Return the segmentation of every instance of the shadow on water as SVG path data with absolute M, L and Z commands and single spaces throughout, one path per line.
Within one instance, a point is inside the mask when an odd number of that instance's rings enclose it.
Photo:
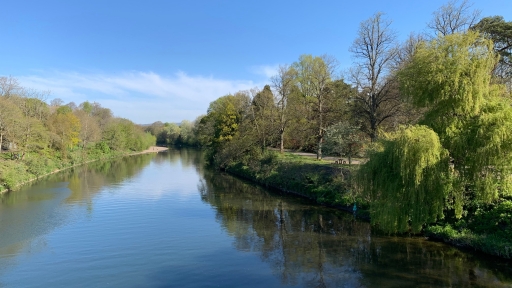
M 198 185 L 202 200 L 215 208 L 217 219 L 224 229 L 234 240 L 233 244 L 239 251 L 256 252 L 272 269 L 274 274 L 280 278 L 282 284 L 318 287 L 512 287 L 512 271 L 510 261 L 484 258 L 440 243 L 430 242 L 420 238 L 388 237 L 372 233 L 370 225 L 364 222 L 355 221 L 351 215 L 337 210 L 311 205 L 306 201 L 275 194 L 226 174 L 205 170 L 204 177 Z

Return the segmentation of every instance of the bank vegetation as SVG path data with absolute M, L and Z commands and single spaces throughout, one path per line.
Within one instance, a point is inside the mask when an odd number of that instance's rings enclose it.
M 144 132 L 143 128 L 126 119 L 115 117 L 110 109 L 102 107 L 99 103 L 84 102 L 78 105 L 72 102 L 65 104 L 59 99 L 55 99 L 47 103 L 49 93 L 27 89 L 21 86 L 16 78 L 10 77 L 0 77 L 0 191 L 12 190 L 27 182 L 56 171 L 90 161 L 115 157 L 146 149 L 155 143 L 155 137 L 149 133 Z

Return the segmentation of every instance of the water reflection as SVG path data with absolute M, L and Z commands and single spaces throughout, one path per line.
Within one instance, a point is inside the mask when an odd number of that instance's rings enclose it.
M 217 209 L 216 217 L 227 233 L 233 237 L 235 246 L 238 250 L 259 253 L 262 259 L 272 267 L 274 274 L 280 278 L 282 284 L 321 287 L 453 287 L 510 287 L 512 283 L 512 270 L 508 261 L 488 260 L 439 243 L 430 242 L 415 238 L 398 238 L 373 235 L 368 223 L 354 221 L 351 215 L 335 210 L 312 206 L 305 202 L 283 197 L 278 197 L 260 188 L 227 175 L 206 170 L 199 186 L 202 199 Z
M 23 187 L 18 191 L 0 194 L 0 258 L 14 256 L 28 245 L 34 245 L 29 241 L 41 235 L 44 235 L 68 222 L 74 216 L 66 206 L 73 205 L 86 206 L 87 211 L 92 212 L 92 199 L 101 190 L 135 176 L 142 171 L 144 167 L 148 165 L 155 156 L 153 153 L 134 157 L 126 157 L 113 160 L 93 162 L 42 178 Z
M 97 162 L 52 176 L 14 193 L 0 196 L 0 286 L 69 286 L 95 287 L 108 282 L 111 286 L 201 287 L 216 285 L 234 287 L 302 286 L 327 287 L 507 287 L 512 285 L 510 262 L 491 260 L 441 244 L 415 239 L 386 237 L 373 234 L 368 223 L 354 221 L 352 216 L 336 210 L 315 206 L 292 197 L 277 195 L 228 175 L 205 169 L 201 151 L 181 149 L 165 153 L 142 155 L 105 162 Z

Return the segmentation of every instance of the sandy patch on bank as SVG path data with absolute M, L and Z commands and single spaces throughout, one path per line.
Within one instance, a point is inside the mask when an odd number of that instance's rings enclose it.
M 161 151 L 166 151 L 169 149 L 166 147 L 155 146 L 151 146 L 146 150 L 142 151 L 136 154 L 154 153 L 163 152 Z

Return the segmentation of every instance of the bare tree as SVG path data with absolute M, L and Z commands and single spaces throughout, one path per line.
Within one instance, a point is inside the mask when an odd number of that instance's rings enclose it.
M 400 111 L 401 102 L 396 89 L 396 84 L 390 73 L 392 65 L 395 60 L 398 53 L 395 33 L 390 27 L 391 21 L 384 19 L 382 13 L 377 13 L 365 21 L 360 24 L 358 36 L 353 43 L 350 50 L 358 61 L 350 71 L 351 79 L 358 90 L 353 102 L 355 115 L 361 121 L 363 130 L 370 138 L 373 143 L 377 138 L 377 132 L 381 123 L 389 118 L 397 115 Z
M 0 96 L 8 97 L 19 94 L 23 89 L 16 78 L 14 78 L 11 76 L 7 77 L 0 77 Z
M 463 0 L 459 5 L 459 0 L 450 0 L 447 4 L 442 6 L 433 13 L 433 18 L 427 25 L 427 27 L 433 30 L 436 34 L 438 33 L 444 36 L 455 33 L 463 32 L 470 28 L 473 25 L 478 22 L 481 11 L 471 9 L 472 4 L 467 0 Z
M 415 53 L 419 44 L 425 40 L 424 36 L 420 34 L 411 33 L 407 39 L 398 47 L 397 54 L 392 60 L 392 71 L 396 71 L 400 69 L 410 61 Z

